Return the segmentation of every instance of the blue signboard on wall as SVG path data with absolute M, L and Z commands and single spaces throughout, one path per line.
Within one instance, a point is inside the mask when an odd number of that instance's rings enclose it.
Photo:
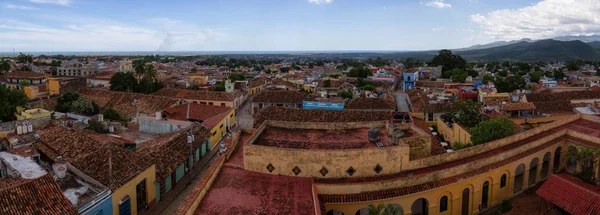
M 323 102 L 319 102 L 303 101 L 303 109 L 316 109 L 335 110 L 343 110 L 344 108 L 344 103 L 335 103 Z

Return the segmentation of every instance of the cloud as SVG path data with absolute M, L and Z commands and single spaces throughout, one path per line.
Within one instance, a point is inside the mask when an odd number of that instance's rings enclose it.
M 444 27 L 436 27 L 431 29 L 433 31 L 441 31 L 447 29 Z
M 426 2 L 425 5 L 431 7 L 439 8 L 440 9 L 444 8 L 448 8 L 452 7 L 452 5 L 448 3 L 445 3 L 444 0 L 434 0 L 432 1 Z
M 98 20 L 85 23 L 76 22 L 62 23 L 60 27 L 49 27 L 16 20 L 0 20 L 0 41 L 4 41 L 0 45 L 0 50 L 10 50 L 15 49 L 27 51 L 93 51 L 97 50 L 120 51 L 154 51 L 158 48 L 162 51 L 187 50 L 200 50 L 220 39 L 225 35 L 221 29 L 206 29 L 187 22 L 166 19 L 149 21 L 149 26 L 133 26 L 112 21 Z M 179 23 L 174 26 L 166 26 L 170 23 Z
M 308 0 L 309 3 L 314 4 L 329 4 L 333 2 L 333 0 Z
M 581 0 L 577 1 L 569 0 L 544 0 L 536 4 L 518 9 L 511 9 L 497 10 L 483 15 L 479 14 L 471 15 L 471 20 L 480 25 L 483 31 L 482 37 L 488 41 L 499 40 L 513 40 L 525 38 L 541 39 L 564 35 L 581 35 L 600 34 L 600 5 L 597 0 Z
M 30 2 L 40 4 L 52 4 L 64 6 L 70 6 L 71 2 L 70 0 L 29 0 Z
M 5 7 L 9 9 L 13 9 L 28 10 L 37 10 L 38 8 L 31 7 L 19 5 L 10 4 L 6 4 Z

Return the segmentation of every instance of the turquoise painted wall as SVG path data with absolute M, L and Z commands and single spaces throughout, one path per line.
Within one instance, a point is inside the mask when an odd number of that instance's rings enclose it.
M 161 191 L 160 187 L 160 183 L 156 183 L 156 202 L 158 202 L 161 200 L 160 191 L 161 193 L 160 189 Z
M 185 172 L 185 164 L 186 163 L 182 164 L 176 169 L 176 178 L 175 183 L 179 182 L 180 179 L 184 176 Z
M 198 161 L 200 157 L 200 149 L 199 147 L 196 151 L 195 156 L 195 160 Z
M 113 214 L 112 201 L 112 196 L 109 196 L 109 197 L 98 203 L 85 211 L 81 211 L 81 209 L 88 205 L 83 206 L 79 209 L 79 213 L 83 215 L 111 215 Z M 87 203 L 90 204 L 92 203 Z
M 172 186 L 172 181 L 171 176 L 168 176 L 165 180 L 165 185 L 166 183 L 165 188 L 166 186 L 165 193 L 171 190 Z

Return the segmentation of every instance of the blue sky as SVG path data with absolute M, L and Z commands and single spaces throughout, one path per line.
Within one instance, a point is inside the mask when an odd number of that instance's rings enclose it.
M 568 34 L 592 34 L 600 31 L 600 7 L 596 0 L 546 0 L 531 1 L 527 0 L 201 0 L 191 1 L 117 0 L 1 0 L 0 5 L 0 52 L 16 50 L 22 51 L 154 51 L 158 49 L 166 51 L 245 51 L 260 50 L 264 51 L 287 50 L 426 50 L 446 48 L 457 48 L 500 40 L 518 39 L 528 37 L 536 39 Z M 565 9 L 567 5 L 573 10 Z

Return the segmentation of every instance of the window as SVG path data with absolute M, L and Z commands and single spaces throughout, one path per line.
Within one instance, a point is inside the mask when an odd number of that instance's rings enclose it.
M 220 128 L 223 128 L 223 124 L 222 125 L 221 123 Z
M 216 131 L 212 133 L 211 136 L 215 136 L 216 135 Z
M 448 209 L 448 198 L 447 196 L 443 196 L 440 200 L 440 213 L 443 212 L 447 211 Z
M 214 105 L 213 102 L 209 102 L 208 105 Z
M 506 174 L 503 174 L 501 178 L 500 184 L 500 188 L 504 188 L 506 185 L 506 181 L 507 177 Z
M 221 106 L 225 106 L 225 103 L 221 103 Z
M 208 103 L 204 102 L 200 102 L 200 104 L 202 104 L 206 105 Z

